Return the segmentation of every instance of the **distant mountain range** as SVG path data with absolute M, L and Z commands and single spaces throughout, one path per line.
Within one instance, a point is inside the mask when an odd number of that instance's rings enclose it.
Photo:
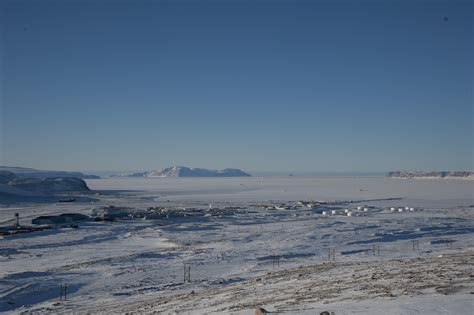
M 0 166 L 0 171 L 10 172 L 15 174 L 19 178 L 34 178 L 39 179 L 63 177 L 73 177 L 83 179 L 96 179 L 100 178 L 99 176 L 91 175 L 84 174 L 80 172 L 59 171 L 41 170 L 34 169 L 32 168 L 18 167 Z
M 221 170 L 213 170 L 201 168 L 192 168 L 181 166 L 174 166 L 163 169 L 125 175 L 116 175 L 122 177 L 248 177 L 252 175 L 246 173 L 241 170 L 237 169 L 231 169 L 229 168 Z
M 474 179 L 474 172 L 468 171 L 394 171 L 387 173 L 387 177 L 396 178 L 414 178 L 412 179 L 421 178 L 428 178 L 451 179 Z

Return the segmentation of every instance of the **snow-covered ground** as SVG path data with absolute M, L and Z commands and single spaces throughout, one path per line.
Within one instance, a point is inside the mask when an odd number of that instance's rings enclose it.
M 85 314 L 146 313 L 181 313 L 186 314 L 221 313 L 252 314 L 257 305 L 282 314 L 318 314 L 324 310 L 342 314 L 370 313 L 375 314 L 472 314 L 473 305 L 474 221 L 474 181 L 413 180 L 374 178 L 311 178 L 289 177 L 285 178 L 123 178 L 86 180 L 90 188 L 101 192 L 93 203 L 41 204 L 23 204 L 0 208 L 0 225 L 10 224 L 15 212 L 20 213 L 22 225 L 39 215 L 77 212 L 89 214 L 94 207 L 104 205 L 127 206 L 142 208 L 153 206 L 186 207 L 207 207 L 242 206 L 244 210 L 235 215 L 216 217 L 188 217 L 173 219 L 82 223 L 78 229 L 69 228 L 55 229 L 0 238 L 0 312 L 69 313 Z M 326 206 L 328 211 L 336 210 L 338 214 L 323 216 L 320 209 L 265 210 L 256 205 L 262 203 L 291 202 L 299 200 L 354 201 L 343 205 Z M 67 284 L 67 301 L 59 301 L 59 284 Z M 183 283 L 185 262 L 191 265 L 191 282 Z M 415 211 L 397 212 L 400 207 L 414 207 Z M 353 216 L 344 215 L 345 208 L 352 210 Z M 366 206 L 368 211 L 356 210 L 360 206 Z

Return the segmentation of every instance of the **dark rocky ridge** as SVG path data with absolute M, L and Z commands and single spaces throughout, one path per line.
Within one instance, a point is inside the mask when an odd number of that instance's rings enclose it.
M 43 179 L 31 178 L 18 178 L 8 182 L 8 185 L 17 188 L 27 191 L 41 193 L 46 194 L 50 194 L 70 192 L 89 192 L 90 190 L 84 180 L 79 178 L 71 177 L 61 177 L 57 178 L 47 178 Z
M 35 178 L 39 179 L 65 177 L 73 177 L 83 179 L 97 179 L 101 177 L 94 175 L 89 175 L 79 172 L 59 171 L 39 170 L 31 168 L 18 167 L 0 166 L 0 172 L 9 172 L 15 174 L 19 178 Z
M 34 196 L 38 197 L 43 196 L 54 196 L 55 194 L 70 193 L 86 193 L 91 191 L 83 179 L 72 177 L 61 177 L 39 178 L 28 178 L 20 177 L 13 173 L 8 171 L 0 171 L 0 202 L 5 200 L 14 196 Z

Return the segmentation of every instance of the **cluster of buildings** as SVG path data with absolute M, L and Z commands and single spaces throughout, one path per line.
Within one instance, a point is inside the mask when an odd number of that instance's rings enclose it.
M 308 209 L 316 209 L 321 210 L 327 206 L 338 205 L 342 203 L 335 200 L 330 202 L 322 201 L 305 201 L 301 200 L 293 203 L 293 201 L 285 203 L 276 203 L 260 204 L 256 204 L 250 205 L 257 208 L 262 208 L 268 210 L 287 210 Z
M 362 215 L 365 213 L 370 212 L 379 212 L 383 211 L 398 212 L 410 212 L 419 211 L 415 208 L 411 207 L 400 207 L 398 208 L 394 207 L 386 208 L 382 208 L 363 206 L 357 206 L 356 208 L 352 209 L 344 209 L 343 211 L 339 210 L 330 210 L 322 211 L 322 215 L 328 216 L 333 215 L 343 215 L 347 216 Z
M 412 212 L 416 211 L 416 209 L 412 207 L 401 207 L 397 208 L 395 207 L 391 207 L 390 210 L 390 212 Z
M 218 216 L 233 215 L 240 211 L 240 207 L 236 207 L 214 208 L 210 207 L 205 209 L 195 208 L 171 208 L 158 206 L 156 207 L 149 207 L 145 209 L 139 209 L 127 207 L 122 207 L 108 206 L 97 208 L 92 210 L 92 215 L 96 221 L 110 221 L 120 219 L 141 219 L 152 220 L 189 217 L 203 217 Z
M 128 219 L 140 219 L 151 220 L 177 218 L 192 217 L 208 217 L 217 216 L 219 217 L 236 214 L 240 211 L 241 207 L 236 207 L 214 208 L 210 207 L 206 209 L 190 208 L 178 208 L 156 207 L 151 207 L 144 209 L 138 209 L 131 207 L 106 206 L 93 209 L 90 216 L 78 213 L 65 213 L 58 215 L 45 215 L 34 218 L 31 222 L 34 225 L 30 228 L 38 229 L 40 227 L 50 226 L 73 227 L 78 227 L 76 223 L 88 221 L 112 221 Z M 12 227 L 16 230 L 20 229 L 17 216 L 17 223 Z M 9 225 L 8 232 L 13 228 Z
M 20 218 L 19 213 L 15 213 L 14 224 L 0 227 L 0 236 L 9 235 L 13 235 L 21 233 L 26 233 L 30 232 L 39 231 L 50 228 L 49 226 L 38 226 L 26 225 L 20 224 Z

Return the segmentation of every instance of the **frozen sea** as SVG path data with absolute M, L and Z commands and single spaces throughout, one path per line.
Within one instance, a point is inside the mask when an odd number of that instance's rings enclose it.
M 474 205 L 474 181 L 468 180 L 409 179 L 398 179 L 382 177 L 343 177 L 339 176 L 327 177 L 290 177 L 253 177 L 231 178 L 115 178 L 92 180 L 87 181 L 88 185 L 94 190 L 143 191 L 159 196 L 163 199 L 211 202 L 219 201 L 238 202 L 262 202 L 272 200 L 288 201 L 293 200 L 321 200 L 325 201 L 338 200 L 357 200 L 399 198 L 403 198 L 406 203 L 416 207 L 420 206 L 437 208 Z M 388 206 L 401 203 L 397 201 L 389 202 L 384 201 L 383 204 Z

